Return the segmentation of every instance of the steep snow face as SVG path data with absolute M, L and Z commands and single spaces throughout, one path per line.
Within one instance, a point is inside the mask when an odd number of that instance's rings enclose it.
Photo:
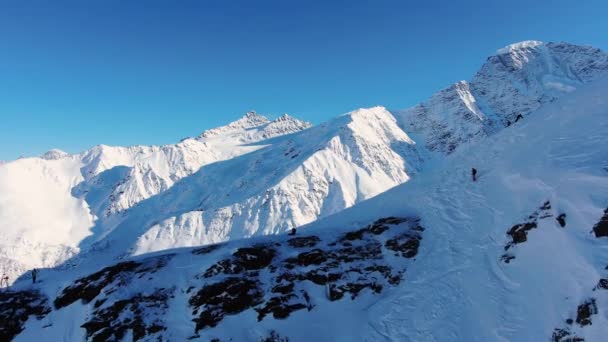
M 608 305 L 608 213 L 608 101 L 605 95 L 608 88 L 608 79 L 604 78 L 585 86 L 536 112 L 524 121 L 478 143 L 468 144 L 457 150 L 433 169 L 396 188 L 300 230 L 358 226 L 379 217 L 408 214 L 419 216 L 426 230 L 416 262 L 406 272 L 406 282 L 395 292 L 377 301 L 361 312 L 367 322 L 359 340 L 420 341 L 493 341 L 498 340 L 563 341 L 576 337 L 589 341 L 603 341 L 608 331 L 606 312 Z M 471 182 L 471 166 L 479 170 L 478 182 Z M 402 203 L 404 198 L 416 198 L 410 203 Z
M 527 40 L 529 41 L 524 41 L 512 44 L 497 50 L 496 54 L 499 55 L 514 53 L 518 53 L 525 50 L 533 49 L 539 46 L 543 45 L 543 42 L 534 40 Z
M 401 126 L 408 132 L 422 139 L 430 150 L 446 154 L 453 152 L 460 144 L 473 140 L 478 140 L 516 122 L 547 103 L 551 102 L 581 86 L 607 74 L 608 70 L 608 55 L 598 49 L 564 43 L 543 43 L 535 41 L 529 41 L 511 45 L 498 51 L 497 55 L 490 57 L 470 82 L 461 81 L 435 94 L 428 100 L 408 110 L 394 112 Z
M 540 341 L 603 341 L 608 333 L 608 270 L 608 98 L 608 78 L 587 85 L 536 112 L 531 117 L 480 142 L 465 145 L 407 183 L 297 230 L 296 236 L 266 236 L 191 249 L 184 249 L 127 259 L 118 264 L 106 263 L 98 257 L 82 261 L 79 267 L 44 271 L 38 293 L 27 292 L 32 288 L 27 278 L 17 283 L 9 294 L 0 296 L 0 318 L 25 329 L 15 341 L 37 341 L 42 333 L 54 340 L 103 338 L 121 340 L 135 335 L 144 340 L 214 340 L 254 341 L 269 337 L 294 341 Z M 326 136 L 323 154 L 345 154 L 364 144 L 359 134 L 385 133 L 364 143 L 369 145 L 387 143 L 391 125 L 381 108 L 356 112 L 284 139 L 284 144 Z M 12 299 L 27 303 L 23 321 L 13 314 Z M 479 168 L 478 181 L 471 181 L 470 167 Z M 338 145 L 332 131 L 341 126 Z M 107 240 L 109 248 L 120 241 Z M 396 131 L 395 135 L 405 141 L 406 137 Z M 196 176 L 204 177 L 205 167 Z
M 8 273 L 12 279 L 27 269 L 52 266 L 77 252 L 80 244 L 84 238 L 92 233 L 91 229 L 95 226 L 103 233 L 103 227 L 110 226 L 127 214 L 128 210 L 142 201 L 169 189 L 179 180 L 196 172 L 201 166 L 228 159 L 257 150 L 265 145 L 244 145 L 243 142 L 255 142 L 295 132 L 307 128 L 310 124 L 285 116 L 273 121 L 253 113 L 249 113 L 241 119 L 223 128 L 218 128 L 211 139 L 185 139 L 176 145 L 117 147 L 100 145 L 77 155 L 70 155 L 58 150 L 51 150 L 39 158 L 25 158 L 0 165 L 0 257 L 5 259 L 0 270 Z
M 71 196 L 70 189 L 81 181 L 80 170 L 81 164 L 70 159 L 50 160 L 35 158 L 27 158 L 0 165 L 0 272 L 10 275 L 10 281 L 26 270 L 35 267 L 50 267 L 73 255 L 80 240 L 87 236 L 94 220 L 84 200 Z
M 266 147 L 241 157 L 207 166 L 178 184 L 172 189 L 135 208 L 125 220 L 119 223 L 108 238 L 112 246 L 138 254 L 174 247 L 199 245 L 252 236 L 280 233 L 337 212 L 404 182 L 419 169 L 421 161 L 413 141 L 398 127 L 393 116 L 383 106 L 353 112 L 324 124 L 281 139 Z

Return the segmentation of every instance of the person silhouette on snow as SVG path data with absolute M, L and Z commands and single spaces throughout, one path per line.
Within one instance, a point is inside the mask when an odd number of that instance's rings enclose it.
M 35 267 L 32 271 L 32 281 L 35 285 L 36 282 L 38 270 Z
M 477 170 L 474 168 L 472 168 L 471 172 L 472 176 L 472 179 L 475 183 L 477 176 Z
M 0 279 L 0 287 L 7 287 L 9 286 L 8 281 L 9 281 L 9 277 L 5 272 Z

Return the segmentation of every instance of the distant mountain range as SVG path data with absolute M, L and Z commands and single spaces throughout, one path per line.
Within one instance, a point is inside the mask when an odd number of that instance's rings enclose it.
M 276 341 L 395 340 L 529 340 L 600 339 L 605 336 L 608 278 L 604 236 L 608 236 L 608 110 L 608 54 L 594 48 L 569 44 L 525 41 L 498 50 L 469 81 L 458 82 L 405 111 L 379 107 L 359 109 L 316 126 L 287 115 L 271 120 L 252 111 L 234 122 L 172 145 L 119 147 L 100 145 L 74 156 L 54 149 L 37 158 L 24 158 L 0 164 L 0 269 L 16 282 L 10 295 L 0 295 L 0 318 L 12 323 L 0 328 L 0 339 L 30 340 L 43 333 L 58 340 L 259 340 Z M 23 273 L 33 268 L 44 268 L 40 291 L 33 291 Z M 27 309 L 19 315 L 12 314 L 16 299 Z M 471 167 L 479 169 L 479 182 L 470 181 Z M 283 235 L 300 226 L 295 237 Z

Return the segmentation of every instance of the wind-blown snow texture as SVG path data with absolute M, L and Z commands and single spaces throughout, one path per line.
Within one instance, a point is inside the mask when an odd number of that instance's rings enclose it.
M 579 337 L 594 341 L 606 335 L 608 235 L 608 149 L 607 56 L 599 50 L 562 43 L 523 42 L 502 49 L 482 66 L 471 82 L 460 82 L 411 109 L 392 113 L 383 108 L 360 109 L 314 128 L 287 116 L 272 122 L 251 112 L 241 120 L 168 147 L 97 148 L 72 157 L 55 150 L 40 158 L 23 159 L 0 165 L 0 213 L 4 257 L 16 275 L 33 266 L 48 266 L 68 260 L 57 268 L 45 272 L 41 294 L 15 292 L 13 296 L 28 304 L 28 322 L 14 320 L 11 326 L 25 328 L 16 340 L 30 340 L 42 332 L 58 339 L 95 338 L 107 325 L 126 338 L 257 340 L 272 335 L 292 341 L 317 340 L 479 340 L 564 340 Z M 244 240 L 217 247 L 160 252 L 132 259 L 128 256 L 178 247 L 203 245 L 257 235 L 277 234 L 305 224 L 297 233 L 319 238 L 301 247 L 289 245 L 284 236 Z M 273 253 L 241 258 L 237 248 L 258 248 L 260 243 L 272 246 Z M 395 217 L 387 230 L 367 228 L 369 233 L 359 233 L 361 228 L 386 217 Z M 13 292 L 29 289 L 26 278 L 13 285 Z M 479 168 L 479 182 L 470 182 L 470 167 Z M 345 298 L 333 298 L 332 286 L 349 295 Z M 0 310 L 10 310 L 11 304 L 0 298 Z M 357 260 L 341 259 L 340 255 L 364 255 Z M 420 226 L 398 225 L 401 217 Z M 32 257 L 24 254 L 32 248 L 38 248 Z M 403 252 L 416 245 L 416 254 Z M 87 281 L 93 288 L 79 289 Z M 296 276 L 280 277 L 285 271 Z

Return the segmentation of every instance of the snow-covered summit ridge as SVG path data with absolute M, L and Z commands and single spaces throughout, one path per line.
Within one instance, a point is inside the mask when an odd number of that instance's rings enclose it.
M 52 252 L 65 244 L 74 253 L 84 238 L 94 232 L 113 232 L 115 240 L 125 239 L 123 232 L 143 235 L 130 236 L 129 253 L 140 253 L 179 246 L 195 245 L 263 234 L 275 234 L 335 213 L 406 181 L 419 170 L 423 160 L 430 159 L 427 148 L 441 158 L 464 144 L 474 143 L 511 125 L 546 104 L 594 80 L 607 70 L 606 54 L 597 49 L 564 43 L 546 43 L 541 45 L 527 44 L 518 50 L 526 56 L 519 68 L 510 54 L 491 56 L 472 80 L 459 82 L 439 92 L 420 105 L 405 111 L 390 113 L 382 107 L 357 110 L 316 127 L 287 115 L 272 120 L 251 112 L 232 124 L 212 130 L 203 138 L 188 138 L 174 145 L 117 147 L 101 145 L 82 153 L 50 161 L 38 158 L 26 158 L 0 166 L 0 227 L 11 231 L 0 246 L 20 246 L 21 252 L 32 249 L 12 239 L 24 238 L 32 246 L 52 241 L 44 237 L 52 233 L 54 245 L 47 248 Z M 19 272 L 38 265 L 39 256 L 20 260 Z M 103 240 L 103 234 L 96 234 L 90 241 Z M 43 246 L 34 252 L 46 253 Z
M 215 128 L 204 131 L 199 137 L 199 139 L 207 138 L 219 135 L 227 132 L 239 130 L 244 130 L 260 126 L 268 123 L 271 121 L 266 117 L 258 114 L 254 111 L 249 111 L 241 118 L 235 121 L 228 124 L 228 125 Z
M 605 267 L 608 256 L 608 102 L 605 97 L 608 78 L 586 85 L 484 141 L 465 144 L 412 180 L 353 207 L 297 230 L 297 234 L 247 239 L 224 244 L 169 251 L 108 263 L 83 262 L 77 266 L 42 271 L 39 292 L 31 293 L 31 280 L 23 279 L 0 297 L 0 318 L 26 330 L 14 333 L 17 341 L 37 341 L 42 332 L 53 340 L 117 339 L 137 333 L 142 340 L 259 341 L 270 335 L 270 340 L 309 341 L 427 341 L 604 341 L 608 331 L 608 272 Z M 306 141 L 322 136 L 335 147 L 338 140 L 346 142 L 343 150 L 336 148 L 319 154 L 336 153 L 355 147 L 359 134 L 393 126 L 386 111 L 377 108 L 355 112 L 281 141 L 291 147 L 290 139 Z M 364 124 L 366 116 L 383 122 L 363 130 L 355 125 Z M 470 169 L 473 165 L 480 171 L 477 182 L 471 180 Z M 11 305 L 16 300 L 23 304 L 18 316 Z M 343 126 L 338 138 L 325 134 Z M 284 159 L 290 159 L 299 150 L 290 152 Z M 270 145 L 264 157 L 273 155 Z M 231 212 L 224 220 L 235 219 Z
M 59 149 L 52 149 L 40 156 L 40 158 L 48 160 L 55 160 L 63 158 L 68 156 L 70 155 L 66 152 Z
M 423 139 L 428 149 L 443 154 L 448 154 L 464 143 L 486 137 L 522 119 L 545 104 L 555 100 L 585 84 L 608 74 L 608 54 L 596 48 L 565 43 L 543 43 L 535 41 L 527 41 L 510 45 L 500 50 L 497 55 L 490 56 L 471 80 L 459 82 L 434 94 L 427 100 L 409 109 L 394 112 L 403 130 Z
M 285 114 L 272 121 L 266 117 L 258 114 L 254 111 L 250 111 L 241 118 L 225 126 L 207 130 L 197 137 L 196 140 L 207 142 L 213 140 L 226 139 L 230 139 L 239 143 L 253 143 L 276 136 L 294 133 L 312 126 L 310 123 L 295 118 Z
M 543 42 L 534 40 L 526 40 L 528 41 L 524 41 L 516 43 L 510 44 L 496 51 L 496 54 L 500 55 L 501 54 L 507 54 L 512 52 L 521 50 L 526 49 L 535 48 L 539 46 L 544 44 Z
M 140 254 L 175 247 L 215 243 L 231 239 L 280 233 L 334 213 L 406 181 L 419 169 L 419 159 L 412 140 L 397 125 L 393 116 L 383 106 L 369 109 L 360 109 L 320 125 L 276 140 L 262 148 L 237 158 L 202 167 L 198 172 L 182 180 L 173 188 L 137 206 L 120 223 L 107 227 L 113 232 L 105 238 L 120 253 Z
M 52 150 L 39 158 L 23 158 L 0 165 L 0 258 L 7 255 L 2 266 L 12 279 L 31 267 L 49 267 L 78 252 L 79 241 L 91 234 L 90 229 L 96 225 L 104 226 L 118 215 L 128 216 L 128 210 L 145 200 L 169 189 L 177 182 L 199 170 L 202 166 L 237 157 L 264 147 L 264 144 L 252 145 L 246 144 L 297 132 L 309 127 L 309 124 L 287 116 L 272 121 L 253 113 L 248 113 L 233 126 L 232 134 L 218 135 L 212 139 L 200 140 L 189 138 L 175 144 L 159 146 L 117 146 L 99 145 L 78 154 L 70 155 L 58 150 Z

